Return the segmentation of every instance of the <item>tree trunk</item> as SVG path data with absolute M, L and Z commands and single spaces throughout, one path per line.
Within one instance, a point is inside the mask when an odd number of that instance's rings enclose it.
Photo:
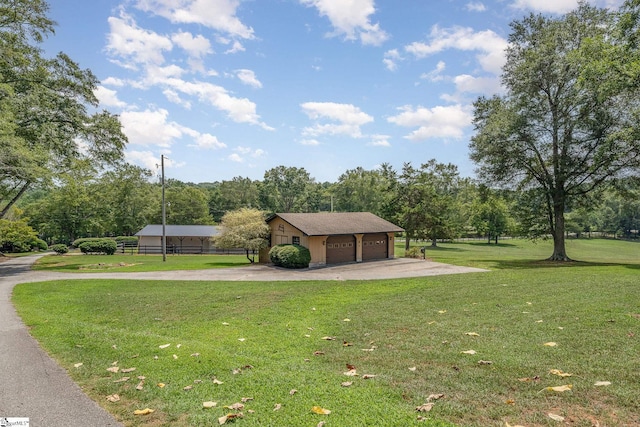
M 7 214 L 11 208 L 17 201 L 26 191 L 30 186 L 31 182 L 26 182 L 13 199 L 4 207 L 0 213 L 0 219 L 3 219 Z
M 405 239 L 405 251 L 408 251 L 410 246 L 410 238 L 408 234 L 406 234 Z
M 554 226 L 552 230 L 552 234 L 554 243 L 554 248 L 552 256 L 547 260 L 556 261 L 572 261 L 567 255 L 565 245 L 565 232 L 564 209 L 564 203 L 555 202 L 554 205 Z
M 437 247 L 437 241 L 436 237 L 434 237 L 430 240 L 432 240 L 431 246 L 433 247 Z
M 488 243 L 490 246 L 491 242 L 491 236 L 490 234 L 486 235 L 488 236 Z
M 498 245 L 498 234 L 496 234 L 495 237 L 495 244 Z

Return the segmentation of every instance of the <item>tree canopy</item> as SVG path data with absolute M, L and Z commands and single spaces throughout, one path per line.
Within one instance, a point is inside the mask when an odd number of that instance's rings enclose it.
M 98 81 L 90 70 L 81 68 L 68 56 L 62 52 L 53 58 L 44 58 L 42 50 L 38 46 L 43 40 L 54 32 L 55 23 L 46 16 L 49 8 L 45 0 L 0 0 L 0 141 L 2 145 L 0 152 L 0 218 L 4 217 L 15 203 L 32 184 L 53 178 L 59 173 L 65 171 L 75 159 L 90 158 L 95 165 L 116 163 L 122 159 L 127 139 L 122 132 L 118 117 L 104 110 L 97 112 L 98 100 L 94 94 Z
M 616 21 L 614 12 L 581 4 L 576 10 L 558 18 L 532 14 L 522 20 L 513 22 L 502 79 L 507 94 L 490 98 L 482 97 L 475 102 L 474 121 L 476 132 L 470 145 L 472 159 L 479 165 L 478 174 L 486 181 L 537 194 L 546 215 L 547 227 L 543 232 L 553 235 L 554 250 L 550 260 L 569 260 L 565 247 L 565 211 L 576 201 L 610 181 L 637 172 L 640 162 L 640 145 L 637 126 L 639 115 L 637 90 L 619 85 L 614 87 L 602 81 L 607 77 L 593 71 L 603 65 L 597 62 L 607 57 L 611 70 L 624 59 L 611 44 L 615 41 Z

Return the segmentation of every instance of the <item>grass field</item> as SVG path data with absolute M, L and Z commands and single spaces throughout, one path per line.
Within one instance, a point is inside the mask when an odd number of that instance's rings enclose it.
M 224 414 L 242 412 L 245 417 L 228 422 L 238 426 L 315 426 L 323 420 L 327 426 L 507 426 L 640 426 L 640 248 L 634 243 L 597 240 L 570 242 L 569 255 L 582 261 L 565 266 L 538 261 L 550 254 L 550 246 L 518 241 L 489 246 L 477 243 L 458 243 L 427 250 L 427 256 L 435 260 L 494 269 L 488 273 L 377 281 L 252 283 L 83 280 L 18 285 L 14 291 L 14 304 L 33 334 L 92 398 L 129 426 L 214 426 Z M 134 416 L 134 409 L 153 408 L 153 414 Z M 429 400 L 434 405 L 428 413 L 415 410 Z M 130 373 L 108 372 L 107 368 L 137 368 Z M 571 384 L 570 391 L 551 391 L 546 388 Z M 332 411 L 326 415 L 312 413 L 314 405 Z M 203 409 L 206 401 L 216 401 L 216 407 Z M 109 402 L 105 397 L 118 394 L 119 402 Z M 549 414 L 564 417 L 564 423 L 553 420 Z M 604 380 L 611 385 L 596 386 Z
M 135 272 L 181 270 L 189 270 L 245 266 L 249 264 L 249 260 L 243 255 L 171 255 L 166 257 L 166 261 L 163 260 L 161 255 L 90 255 L 76 254 L 60 256 L 52 254 L 39 259 L 34 266 L 34 270 L 42 270 L 72 272 Z

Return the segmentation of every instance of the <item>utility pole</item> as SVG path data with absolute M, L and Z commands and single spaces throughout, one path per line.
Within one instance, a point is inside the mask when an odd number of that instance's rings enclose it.
M 164 155 L 161 155 L 161 175 L 162 197 L 162 250 L 163 262 L 166 262 L 166 219 L 165 196 L 165 186 L 164 163 Z

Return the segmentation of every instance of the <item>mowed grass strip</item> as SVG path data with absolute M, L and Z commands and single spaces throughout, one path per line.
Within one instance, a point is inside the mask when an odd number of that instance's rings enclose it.
M 507 425 L 545 426 L 558 425 L 548 414 L 562 416 L 574 426 L 632 426 L 640 424 L 640 313 L 639 264 L 630 262 L 610 265 L 612 256 L 604 255 L 602 262 L 561 267 L 503 269 L 487 273 L 379 281 L 255 283 L 121 281 L 90 280 L 23 284 L 14 289 L 14 304 L 35 337 L 64 366 L 88 394 L 127 425 L 214 426 L 220 416 L 237 411 L 223 408 L 248 397 L 238 426 L 316 426 L 321 420 L 336 426 L 389 426 L 424 425 L 500 426 Z M 433 394 L 444 394 L 428 413 L 414 411 Z M 620 243 L 612 246 L 622 259 L 636 245 Z M 114 361 L 119 368 L 137 368 L 131 373 L 108 373 Z M 313 405 L 332 410 L 328 416 L 311 413 Z M 133 416 L 134 409 L 155 408 L 152 415 Z M 552 392 L 545 388 L 571 384 L 572 391 Z M 119 393 L 121 401 L 110 404 L 105 396 Z M 347 364 L 355 366 L 358 376 L 346 376 Z M 549 372 L 554 368 L 573 375 L 563 378 Z M 146 377 L 141 391 L 136 389 L 138 374 Z M 203 409 L 204 401 L 217 401 L 216 408 Z M 595 386 L 598 381 L 610 381 L 610 386 Z M 127 382 L 113 382 L 129 375 Z
M 41 258 L 35 263 L 33 269 L 45 271 L 80 272 L 137 272 L 183 270 L 193 270 L 247 266 L 250 261 L 243 255 L 168 255 L 164 262 L 161 255 L 128 255 L 124 254 L 104 255 L 89 255 L 76 253 L 63 255 L 48 255 Z

